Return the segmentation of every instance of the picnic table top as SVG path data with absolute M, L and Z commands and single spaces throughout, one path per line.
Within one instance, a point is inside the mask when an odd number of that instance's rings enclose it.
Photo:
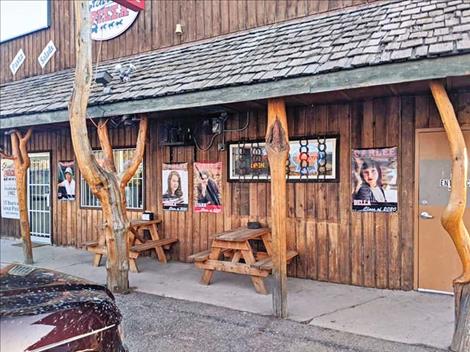
M 263 227 L 258 229 L 249 229 L 245 227 L 241 227 L 239 228 L 223 232 L 219 235 L 215 237 L 215 240 L 218 240 L 230 242 L 244 242 L 251 239 L 256 239 L 266 234 L 270 234 L 271 230 L 267 227 Z
M 131 226 L 135 227 L 146 226 L 150 225 L 155 224 L 161 223 L 162 221 L 161 219 L 147 220 L 136 219 L 130 221 Z

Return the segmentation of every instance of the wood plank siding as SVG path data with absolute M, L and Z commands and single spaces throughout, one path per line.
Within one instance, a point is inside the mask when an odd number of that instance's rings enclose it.
M 378 0 L 332 0 L 328 1 L 306 0 L 146 0 L 145 10 L 139 14 L 133 25 L 123 34 L 111 40 L 101 42 L 94 42 L 93 53 L 94 61 L 103 61 L 204 39 L 296 18 L 375 1 Z M 74 51 L 74 25 L 73 2 L 68 0 L 51 0 L 51 28 L 43 30 L 8 41 L 0 45 L 0 83 L 61 70 L 75 66 Z M 38 63 L 37 58 L 50 39 L 54 41 L 57 51 L 43 70 Z M 22 47 L 27 59 L 14 77 L 8 66 L 16 54 Z M 182 24 L 183 35 L 175 34 L 176 23 Z
M 300 254 L 289 267 L 289 276 L 373 287 L 409 290 L 413 288 L 414 192 L 415 128 L 442 127 L 437 110 L 430 95 L 396 96 L 325 105 L 289 107 L 287 112 L 290 136 L 313 135 L 320 133 L 338 134 L 340 139 L 339 183 L 288 183 L 287 190 L 288 223 L 287 244 L 289 249 L 295 250 Z M 161 229 L 165 237 L 177 237 L 179 241 L 172 251 L 172 258 L 183 262 L 192 253 L 208 249 L 214 233 L 244 225 L 247 221 L 256 219 L 265 224 L 270 224 L 270 183 L 226 183 L 227 152 L 218 152 L 216 147 L 220 137 L 215 140 L 215 146 L 205 152 L 197 151 L 192 147 L 174 147 L 172 152 L 158 144 L 159 120 L 150 118 L 150 127 L 145 156 L 145 209 L 156 213 L 164 220 Z M 399 146 L 399 212 L 392 214 L 355 213 L 351 211 L 351 148 Z M 222 161 L 224 165 L 223 186 L 223 210 L 222 214 L 192 213 L 192 195 L 188 212 L 163 212 L 161 205 L 161 164 L 170 161 L 171 154 L 174 162 Z M 101 210 L 80 209 L 80 190 L 77 176 L 77 200 L 73 202 L 58 202 L 56 188 L 52 187 L 53 244 L 73 247 L 97 238 L 96 224 L 101 223 Z M 34 132 L 30 145 L 30 151 L 52 151 L 52 184 L 57 178 L 56 161 L 74 159 L 68 127 L 50 127 Z M 250 124 L 246 131 L 226 133 L 226 141 L 263 139 L 266 127 L 266 110 L 249 110 Z M 462 127 L 470 127 L 470 93 L 466 91 L 451 95 Z M 111 131 L 112 145 L 121 147 L 134 146 L 137 132 L 134 126 Z M 0 218 L 1 235 L 18 237 L 19 226 L 17 221 Z M 243 125 L 247 115 L 243 113 L 231 115 L 226 128 L 237 129 Z M 190 188 L 192 193 L 192 163 L 189 168 Z M 131 218 L 138 218 L 141 212 L 129 211 Z M 92 133 L 93 145 L 98 146 L 96 134 Z

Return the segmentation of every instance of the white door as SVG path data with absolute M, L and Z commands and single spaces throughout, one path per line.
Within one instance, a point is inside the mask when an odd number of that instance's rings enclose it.
M 29 153 L 31 163 L 28 175 L 28 204 L 31 233 L 31 238 L 32 242 L 51 244 L 51 223 L 50 200 L 51 181 L 50 162 L 50 153 Z

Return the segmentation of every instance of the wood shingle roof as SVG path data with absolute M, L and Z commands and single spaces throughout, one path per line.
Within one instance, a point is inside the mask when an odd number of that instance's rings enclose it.
M 470 0 L 405 0 L 380 2 L 368 5 L 257 28 L 183 46 L 150 52 L 107 62 L 100 63 L 98 70 L 107 70 L 114 75 L 110 92 L 104 92 L 102 86 L 94 84 L 90 98 L 89 106 L 103 105 L 116 102 L 130 101 L 218 89 L 225 87 L 241 86 L 300 77 L 314 77 L 326 73 L 401 62 L 427 60 L 438 57 L 462 55 L 470 52 Z M 74 70 L 67 70 L 7 83 L 0 86 L 0 118 L 61 110 L 65 110 L 72 91 Z M 132 63 L 137 67 L 128 82 L 121 82 L 113 67 L 118 63 L 125 65 Z

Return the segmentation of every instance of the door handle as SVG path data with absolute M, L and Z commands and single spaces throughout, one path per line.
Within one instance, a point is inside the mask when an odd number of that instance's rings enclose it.
M 424 211 L 420 213 L 420 217 L 423 219 L 432 219 L 435 217 L 433 216 L 427 212 L 425 211 Z

